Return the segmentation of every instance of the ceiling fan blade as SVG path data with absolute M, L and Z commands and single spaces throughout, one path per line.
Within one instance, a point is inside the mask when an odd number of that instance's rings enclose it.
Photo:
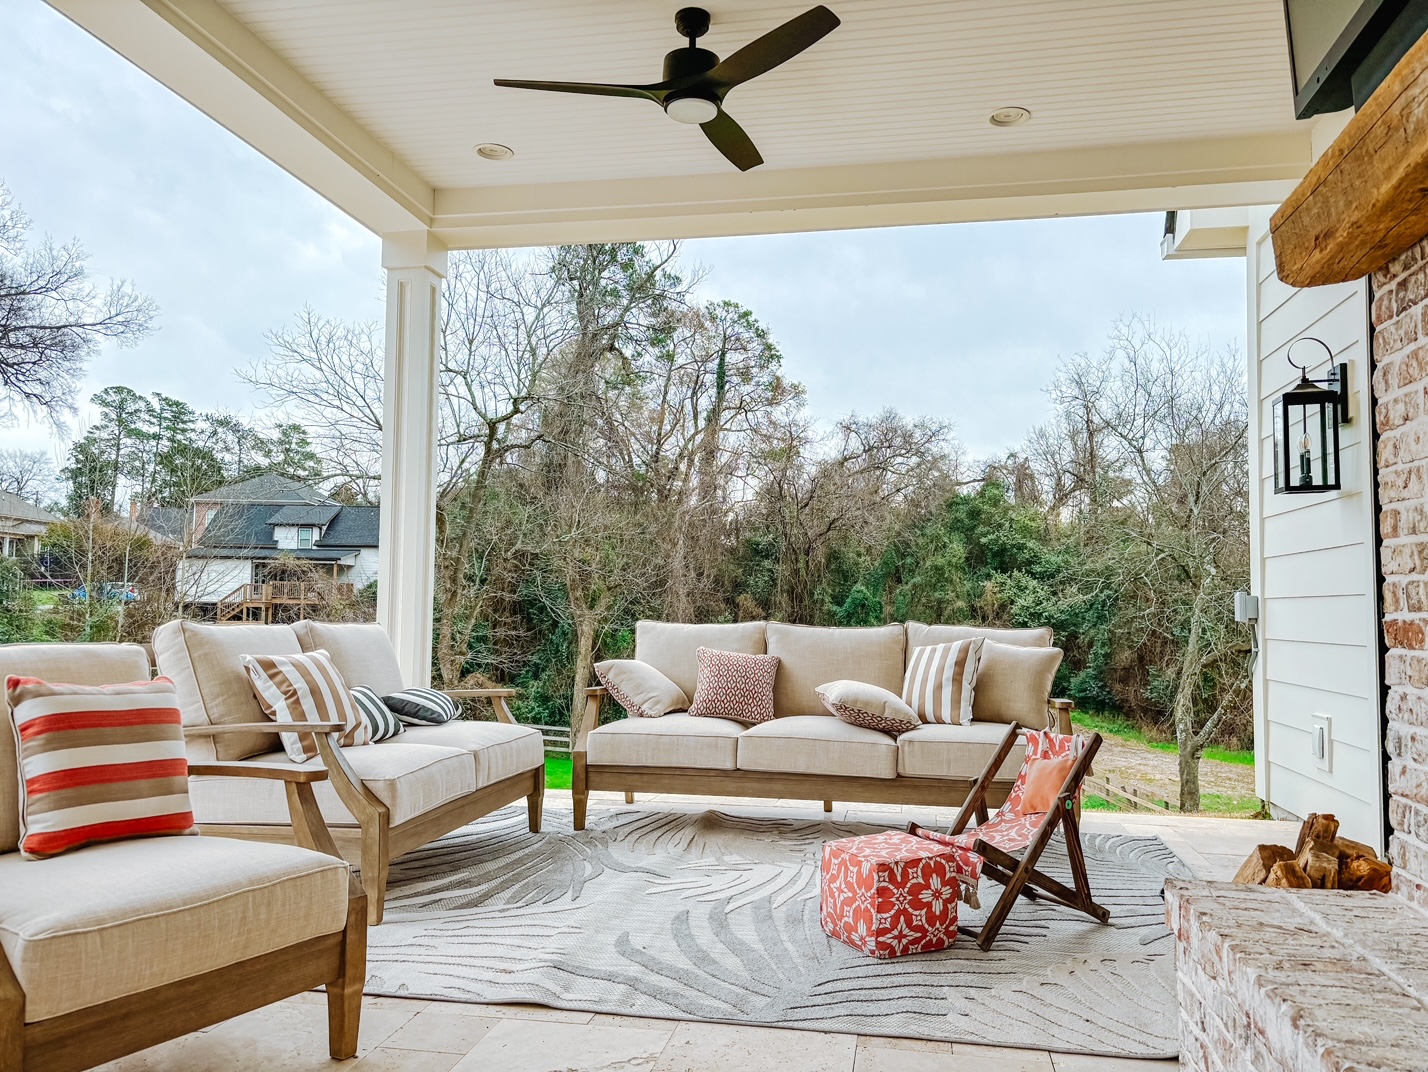
M 661 104 L 663 96 L 663 87 L 596 83 L 495 79 L 493 84 L 503 87 L 589 95 L 613 96 L 646 99 Z
M 721 108 L 715 119 L 701 125 L 701 129 L 712 144 L 732 163 L 743 172 L 763 164 L 763 159 L 747 134 L 731 116 Z
M 840 25 L 841 20 L 827 7 L 819 5 L 790 20 L 735 52 L 705 75 L 705 80 L 726 90 L 761 75 L 783 63 L 810 47 Z

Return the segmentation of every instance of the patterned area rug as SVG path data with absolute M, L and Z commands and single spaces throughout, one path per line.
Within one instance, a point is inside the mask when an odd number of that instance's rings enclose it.
M 1165 879 L 1189 873 L 1158 838 L 1088 834 L 1084 844 L 1096 898 L 1112 912 L 1112 925 L 1104 926 L 1068 910 L 1022 900 L 989 954 L 964 937 L 948 950 L 879 962 L 825 936 L 819 923 L 818 866 L 822 842 L 884 828 L 858 823 L 657 812 L 632 809 L 593 811 L 589 830 L 572 834 L 569 809 L 548 808 L 545 834 L 528 833 L 524 807 L 516 805 L 448 836 L 394 863 L 384 924 L 370 933 L 368 993 L 478 1002 L 520 1002 L 576 1010 L 998 1045 L 1127 1057 L 1172 1057 L 1178 1052 L 1172 938 L 1165 926 L 1161 890 Z M 1043 869 L 1069 883 L 1064 853 L 1057 845 L 1043 857 Z M 1000 888 L 987 882 L 980 893 L 989 908 Z M 963 908 L 962 923 L 977 924 L 983 914 Z

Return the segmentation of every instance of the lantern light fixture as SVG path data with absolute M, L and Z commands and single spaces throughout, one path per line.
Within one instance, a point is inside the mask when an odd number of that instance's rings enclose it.
M 1299 382 L 1273 402 L 1274 492 L 1280 494 L 1320 493 L 1339 490 L 1341 486 L 1339 426 L 1350 423 L 1348 373 L 1348 363 L 1332 363 L 1325 379 L 1310 379 L 1307 365 L 1297 364 L 1292 357 L 1294 347 L 1307 341 L 1322 347 L 1332 362 L 1333 350 L 1321 340 L 1303 336 L 1291 343 L 1285 355 L 1289 363 L 1300 372 Z

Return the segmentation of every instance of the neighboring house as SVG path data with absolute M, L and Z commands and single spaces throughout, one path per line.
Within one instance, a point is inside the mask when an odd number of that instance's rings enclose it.
M 50 525 L 60 521 L 60 517 L 29 502 L 17 495 L 7 491 L 0 491 L 0 549 L 6 557 L 38 553 L 41 539 Z
M 314 568 L 302 572 L 309 581 L 315 576 L 359 589 L 376 579 L 379 508 L 346 506 L 326 498 L 315 488 L 280 476 L 259 476 L 195 497 L 185 519 L 190 544 L 178 568 L 179 597 L 187 603 L 214 605 L 219 620 L 247 619 L 255 609 L 264 621 L 275 617 L 274 604 L 301 604 L 309 600 L 293 586 L 294 576 L 289 564 L 295 560 Z

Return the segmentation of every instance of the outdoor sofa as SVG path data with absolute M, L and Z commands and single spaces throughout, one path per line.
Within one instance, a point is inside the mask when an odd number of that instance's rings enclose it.
M 339 748 L 320 735 L 316 740 L 320 758 L 293 765 L 268 733 L 242 733 L 190 740 L 189 762 L 297 766 L 327 770 L 328 778 L 316 786 L 317 803 L 342 855 L 359 867 L 371 924 L 382 922 L 389 861 L 525 796 L 531 831 L 540 830 L 544 787 L 544 746 L 539 730 L 517 724 L 506 705 L 513 689 L 446 690 L 453 698 L 490 698 L 498 721 L 457 720 L 438 725 L 408 726 L 398 736 L 373 744 Z M 379 624 L 301 622 L 291 625 L 212 625 L 179 620 L 157 628 L 152 640 L 158 671 L 174 680 L 185 726 L 266 722 L 240 661 L 242 655 L 290 655 L 325 649 L 348 686 L 367 685 L 382 697 L 404 689 L 392 643 Z M 190 779 L 194 815 L 203 833 L 288 842 L 294 834 L 281 784 L 216 775 Z
M 691 698 L 695 695 L 699 648 L 779 657 L 773 696 L 776 719 L 750 726 L 732 720 L 677 713 L 600 723 L 606 687 L 586 688 L 587 705 L 574 740 L 572 782 L 575 828 L 583 830 L 589 793 L 597 790 L 701 795 L 822 800 L 829 811 L 834 801 L 952 806 L 961 804 L 1000 745 L 1010 722 L 1070 734 L 1071 701 L 1050 698 L 1051 680 L 1060 659 L 1049 628 L 1007 629 L 910 623 L 867 628 L 819 628 L 767 622 L 703 625 L 642 621 L 637 624 L 635 659 L 654 667 Z M 924 725 L 896 736 L 844 722 L 827 711 L 814 689 L 839 678 L 866 682 L 900 694 L 909 655 L 915 648 L 961 640 L 979 636 L 998 646 L 994 665 L 985 649 L 970 725 Z M 987 789 L 987 804 L 1004 802 L 1025 756 L 1014 750 Z M 1022 660 L 1013 649 L 1052 649 Z
M 311 791 L 327 774 L 287 763 L 241 765 L 244 779 L 287 792 L 303 834 L 297 847 L 188 835 L 148 837 L 88 845 L 45 859 L 22 858 L 16 734 L 0 729 L 0 1068 L 8 1072 L 67 1072 L 97 1065 L 319 986 L 327 987 L 330 1055 L 337 1060 L 355 1056 L 365 976 L 366 899 L 318 818 Z M 0 681 L 11 674 L 56 683 L 93 686 L 148 682 L 151 664 L 143 647 L 130 644 L 0 645 Z M 226 767 L 209 762 L 190 766 L 196 781 Z M 208 727 L 192 727 L 184 735 L 212 732 Z

